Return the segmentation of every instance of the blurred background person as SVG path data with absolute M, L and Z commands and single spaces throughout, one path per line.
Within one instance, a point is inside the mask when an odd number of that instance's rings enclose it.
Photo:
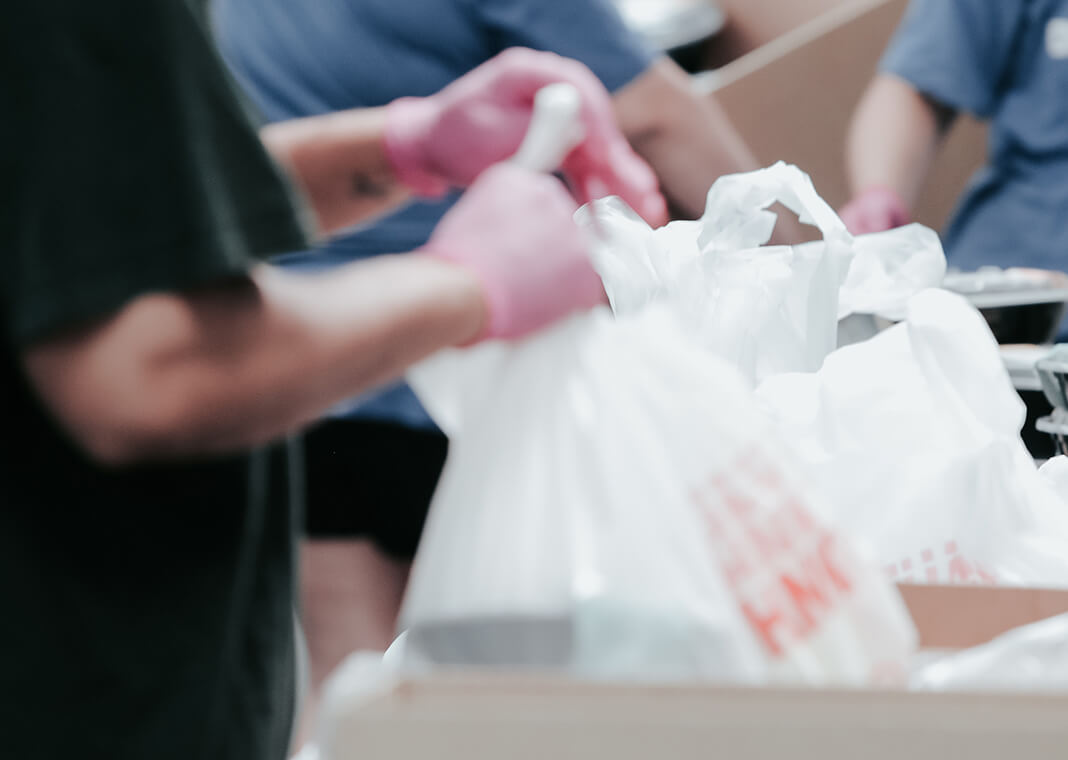
M 949 265 L 967 271 L 988 265 L 1068 270 L 1068 256 L 1063 248 L 1068 237 L 1068 72 L 1068 0 L 913 0 L 881 61 L 878 74 L 862 98 L 852 120 L 846 147 L 847 174 L 853 196 L 840 213 L 853 233 L 876 232 L 908 223 L 939 143 L 959 113 L 966 112 L 990 122 L 986 166 L 972 179 L 942 235 Z
M 717 104 L 694 93 L 688 75 L 668 57 L 649 50 L 624 24 L 610 0 L 425 0 L 401 2 L 334 0 L 300 4 L 287 0 L 215 0 L 213 25 L 223 56 L 269 120 L 278 120 L 360 106 L 377 106 L 399 97 L 432 93 L 507 47 L 518 45 L 555 52 L 585 62 L 612 93 L 619 124 L 635 150 L 652 165 L 676 214 L 687 217 L 700 216 L 709 186 L 721 174 L 756 169 L 756 162 Z M 338 411 L 305 435 L 308 499 L 306 524 L 309 540 L 302 552 L 302 601 L 315 687 L 351 651 L 362 648 L 383 649 L 391 640 L 408 569 L 447 450 L 447 443 L 408 387 L 402 385 Z M 437 200 L 417 202 L 392 215 L 317 248 L 279 257 L 282 266 L 318 269 L 359 258 L 412 249 L 420 245 L 457 197 L 448 193 Z

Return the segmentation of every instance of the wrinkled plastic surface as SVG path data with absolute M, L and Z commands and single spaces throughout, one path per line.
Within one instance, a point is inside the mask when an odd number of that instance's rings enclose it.
M 618 198 L 604 199 L 580 209 L 575 219 L 595 233 L 594 260 L 616 314 L 628 314 L 652 301 L 670 299 L 702 346 L 738 367 L 752 384 L 784 372 L 814 372 L 837 346 L 837 320 L 852 313 L 877 314 L 888 319 L 899 319 L 908 296 L 942 281 L 946 263 L 936 234 L 918 225 L 854 239 L 831 209 L 817 194 L 808 176 L 793 166 L 780 163 L 755 172 L 721 177 L 709 190 L 704 215 L 697 221 L 678 221 L 653 231 Z M 824 240 L 797 246 L 765 246 L 774 228 L 777 214 L 767 209 L 778 201 L 798 215 L 801 221 L 819 227 Z
M 1068 510 L 1068 456 L 1061 455 L 1050 458 L 1039 467 L 1039 475 L 1044 481 L 1057 495 L 1061 500 L 1066 510 Z
M 984 645 L 949 655 L 926 665 L 913 676 L 911 687 L 920 690 L 957 691 L 998 691 L 1051 692 L 1068 693 L 1068 615 L 1062 615 L 1012 630 Z
M 905 321 L 860 344 L 846 347 L 830 355 L 818 373 L 779 376 L 765 381 L 757 391 L 780 422 L 782 436 L 793 441 L 835 512 L 828 519 L 874 547 L 888 574 L 895 580 L 922 583 L 969 583 L 1050 586 L 1068 586 L 1068 513 L 1048 478 L 1040 476 L 1019 435 L 1026 411 L 1006 372 L 995 341 L 981 315 L 962 298 L 943 290 L 928 290 L 910 299 Z
M 694 344 L 668 310 L 651 306 L 614 320 L 606 309 L 581 317 L 518 344 L 491 344 L 436 355 L 411 371 L 408 380 L 451 440 L 449 457 L 427 520 L 402 611 L 406 656 L 419 663 L 554 668 L 585 676 L 645 680 L 709 679 L 724 682 L 866 683 L 900 678 L 913 644 L 913 630 L 896 592 L 810 509 L 807 492 L 738 373 Z
M 324 684 L 320 712 L 314 735 L 314 742 L 304 746 L 299 754 L 290 760 L 333 760 L 351 756 L 344 738 L 345 718 L 363 706 L 389 693 L 399 683 L 399 671 L 396 663 L 391 661 L 388 653 L 363 650 L 352 653 L 336 667 Z
M 591 214 L 609 234 L 594 256 L 616 312 L 625 313 L 655 299 L 671 302 L 702 347 L 740 368 L 779 425 L 779 434 L 799 451 L 806 473 L 816 481 L 831 523 L 870 545 L 894 581 L 1068 585 L 1068 514 L 1048 480 L 1039 476 L 1019 434 L 1025 414 L 985 320 L 964 299 L 930 287 L 942 283 L 946 263 L 936 234 L 918 224 L 854 239 L 797 168 L 779 164 L 761 171 L 721 178 L 711 189 L 703 218 L 649 231 L 618 201 L 603 201 L 579 211 L 579 222 L 592 226 Z M 772 232 L 774 216 L 767 208 L 777 200 L 823 231 L 824 241 L 790 248 L 760 246 Z M 869 339 L 835 350 L 837 320 L 855 314 L 903 322 Z

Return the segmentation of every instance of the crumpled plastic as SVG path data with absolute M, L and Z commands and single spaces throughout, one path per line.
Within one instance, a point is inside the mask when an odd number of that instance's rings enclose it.
M 450 454 L 428 516 L 401 613 L 406 655 L 423 664 L 547 668 L 587 677 L 636 680 L 706 680 L 735 683 L 865 684 L 902 678 L 915 641 L 911 622 L 892 584 L 810 506 L 808 489 L 738 371 L 695 345 L 669 306 L 653 304 L 614 318 L 605 309 L 586 314 L 517 344 L 494 343 L 441 352 L 413 368 L 407 376 L 428 410 L 450 437 Z
M 894 581 L 1058 586 L 1068 583 L 1068 510 L 1036 468 L 1019 435 L 1026 412 L 1005 371 L 996 343 L 981 315 L 962 298 L 943 290 L 927 290 L 910 300 L 905 321 L 862 343 L 844 348 L 831 355 L 817 374 L 781 376 L 767 380 L 757 391 L 779 421 L 782 434 L 794 443 L 835 510 L 835 523 L 873 547 Z
M 623 314 L 653 299 L 670 302 L 703 348 L 739 367 L 779 424 L 779 435 L 794 446 L 825 497 L 829 521 L 869 544 L 891 578 L 900 581 L 1068 586 L 1068 513 L 1046 478 L 1040 477 L 1018 433 L 1026 416 L 986 322 L 964 299 L 939 289 L 946 263 L 936 234 L 918 225 L 853 238 L 796 167 L 778 164 L 765 170 L 722 178 L 711 188 L 703 218 L 652 231 L 615 200 L 601 201 L 577 216 L 593 232 L 606 231 L 594 253 L 616 313 Z M 769 239 L 775 217 L 768 207 L 777 200 L 822 230 L 825 240 L 794 247 L 756 247 Z M 901 323 L 848 347 L 835 348 L 838 321 L 853 314 L 870 314 Z
M 1068 511 L 1068 456 L 1059 455 L 1051 458 L 1042 464 L 1038 471 L 1040 476 L 1049 488 L 1061 499 L 1066 511 Z
M 910 687 L 916 690 L 952 691 L 1003 691 L 1068 693 L 1068 613 L 1012 630 L 983 645 L 948 655 L 927 664 L 914 674 Z
M 945 274 L 945 259 L 936 233 L 917 224 L 885 233 L 854 238 L 815 190 L 809 177 L 795 167 L 781 162 L 756 172 L 720 177 L 709 191 L 704 214 L 696 221 L 676 221 L 654 231 L 618 198 L 604 199 L 580 209 L 575 218 L 593 239 L 593 258 L 616 314 L 628 314 L 654 300 L 670 300 L 703 347 L 737 366 L 753 385 L 778 373 L 815 371 L 838 344 L 838 320 L 852 313 L 877 314 L 887 319 L 899 319 L 908 297 L 926 287 L 937 285 Z M 824 240 L 793 246 L 767 246 L 778 215 L 768 209 L 778 201 L 798 215 L 802 222 L 819 227 Z
M 307 744 L 290 760 L 338 760 L 351 756 L 352 737 L 348 735 L 348 716 L 362 707 L 387 694 L 400 682 L 401 674 L 397 664 L 381 652 L 362 650 L 352 653 L 336 667 L 324 684 L 320 713 L 314 735 L 314 741 Z

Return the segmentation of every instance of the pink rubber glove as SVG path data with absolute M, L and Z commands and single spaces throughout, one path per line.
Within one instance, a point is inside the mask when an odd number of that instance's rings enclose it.
M 886 231 L 910 223 L 910 215 L 904 202 L 896 192 L 888 188 L 874 187 L 861 192 L 839 211 L 839 215 L 849 231 L 855 235 Z
M 619 195 L 651 224 L 658 227 L 667 220 L 666 204 L 658 189 L 656 177 L 648 165 L 636 155 L 617 127 L 609 94 L 589 69 L 579 62 L 550 53 L 517 48 L 503 52 L 429 98 L 402 98 L 387 106 L 385 136 L 386 152 L 400 180 L 418 194 L 433 197 L 442 195 L 449 186 L 466 187 L 489 166 L 515 154 L 530 122 L 535 94 L 545 85 L 568 81 L 579 90 L 583 101 L 581 117 L 586 137 L 568 156 L 562 168 L 582 203 L 611 194 Z
M 483 172 L 452 209 L 444 216 L 420 252 L 468 268 L 483 286 L 488 316 L 483 331 L 476 339 L 515 338 L 536 330 L 576 310 L 589 308 L 606 301 L 601 281 L 590 265 L 584 238 L 572 218 L 577 206 L 557 179 L 504 163 Z

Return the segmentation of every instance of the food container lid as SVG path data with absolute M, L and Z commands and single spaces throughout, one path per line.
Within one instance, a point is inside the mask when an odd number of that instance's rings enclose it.
M 1068 344 L 1061 344 L 1054 347 L 1047 355 L 1036 362 L 1036 367 L 1044 393 L 1054 408 L 1054 412 L 1061 411 L 1068 412 Z
M 1062 437 L 1068 435 L 1068 413 L 1060 409 L 1055 409 L 1051 415 L 1039 418 L 1035 423 L 1036 430 L 1055 436 Z M 1068 453 L 1061 449 L 1060 454 Z
M 1042 391 L 1043 387 L 1036 365 L 1039 360 L 1047 356 L 1050 352 L 1050 346 L 1027 344 L 999 345 L 1000 353 L 1013 385 L 1017 390 L 1030 391 Z
M 1060 271 L 1028 268 L 1012 268 L 984 267 L 970 272 L 951 271 L 945 276 L 943 287 L 964 296 L 978 309 L 1008 306 L 1064 302 L 1068 301 L 1068 275 Z

